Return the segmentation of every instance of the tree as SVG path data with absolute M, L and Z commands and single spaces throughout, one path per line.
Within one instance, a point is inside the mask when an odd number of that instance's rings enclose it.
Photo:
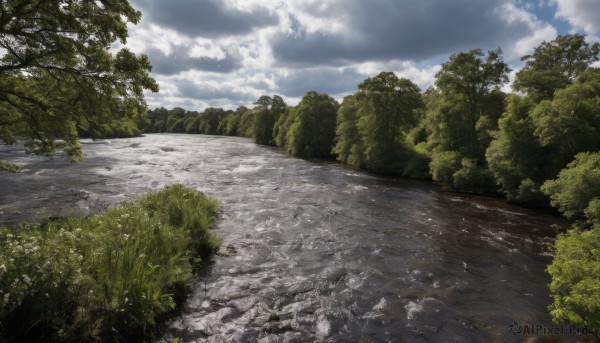
M 468 52 L 462 52 L 451 56 L 448 62 L 444 63 L 441 70 L 436 75 L 435 85 L 440 91 L 442 96 L 459 107 L 461 116 L 454 119 L 462 123 L 465 129 L 465 138 L 464 155 L 471 158 L 480 158 L 479 150 L 477 124 L 484 113 L 489 112 L 489 102 L 502 103 L 503 97 L 496 92 L 500 85 L 508 81 L 508 73 L 511 69 L 503 62 L 501 49 L 489 51 L 485 59 L 481 49 L 475 49 Z M 495 110 L 496 118 L 503 112 Z M 494 97 L 501 101 L 495 101 L 489 97 Z
M 526 91 L 527 96 L 522 97 L 514 95 L 509 97 L 506 110 L 499 122 L 499 129 L 486 153 L 489 166 L 507 199 L 538 206 L 547 206 L 548 199 L 539 188 L 546 180 L 555 178 L 558 172 L 580 152 L 600 149 L 600 115 L 597 111 L 600 101 L 600 73 L 597 69 L 589 68 L 589 64 L 597 59 L 597 45 L 590 47 L 580 35 L 561 36 L 549 43 L 542 43 L 535 51 L 533 55 L 523 57 L 528 62 L 518 76 L 515 88 Z
M 295 118 L 287 133 L 286 144 L 286 150 L 295 156 L 316 157 L 327 157 L 331 155 L 335 135 L 336 113 L 339 106 L 336 100 L 324 93 L 320 93 L 313 91 L 309 91 L 304 96 L 298 105 L 295 109 Z
M 505 111 L 498 123 L 498 131 L 494 133 L 494 139 L 490 144 L 486 152 L 486 158 L 488 166 L 501 190 L 508 200 L 541 207 L 547 206 L 549 202 L 548 197 L 541 192 L 540 187 L 546 180 L 555 177 L 556 173 L 564 166 L 557 157 L 553 149 L 542 147 L 534 135 L 535 125 L 530 114 L 535 105 L 531 98 L 512 94 L 507 98 Z
M 358 117 L 357 128 L 360 134 L 362 144 L 364 148 L 363 155 L 366 168 L 379 173 L 392 174 L 403 174 L 404 165 L 412 152 L 406 143 L 406 134 L 417 125 L 420 112 L 424 107 L 419 88 L 408 79 L 399 78 L 392 72 L 382 72 L 376 76 L 365 80 L 358 86 L 359 90 L 357 95 L 358 109 Z
M 255 111 L 253 111 L 249 109 L 246 109 L 241 115 L 240 120 L 238 126 L 238 135 L 243 137 L 247 137 L 251 138 L 253 134 L 252 129 L 253 131 L 253 126 Z
M 218 128 L 221 118 L 225 116 L 225 111 L 221 108 L 208 107 L 210 108 L 205 109 L 203 113 L 199 116 L 199 133 L 210 135 L 218 135 Z
M 358 107 L 356 95 L 345 96 L 337 113 L 336 134 L 336 144 L 333 149 L 333 153 L 337 155 L 337 160 L 343 163 L 356 168 L 364 168 L 364 148 L 361 136 L 357 127 L 358 121 Z
M 534 134 L 542 146 L 551 148 L 558 153 L 562 163 L 561 168 L 572 159 L 577 152 L 600 150 L 600 103 L 600 69 L 590 69 L 580 75 L 574 83 L 556 92 L 552 100 L 541 101 L 532 112 L 531 116 L 535 126 Z
M 552 205 L 557 207 L 564 216 L 576 222 L 576 228 L 571 229 L 568 233 L 559 235 L 555 243 L 555 252 L 553 261 L 548 267 L 548 271 L 552 278 L 550 285 L 553 302 L 550 306 L 551 313 L 555 321 L 584 327 L 595 331 L 597 339 L 600 328 L 600 169 L 600 152 L 589 153 L 585 152 L 576 155 L 575 160 L 568 164 L 567 168 L 561 171 L 556 179 L 545 182 L 541 189 L 551 198 Z
M 239 130 L 240 121 L 243 114 L 249 111 L 248 107 L 243 106 L 239 106 L 233 113 L 228 114 L 225 118 L 225 126 L 223 134 L 231 136 L 236 136 L 240 135 Z
M 288 107 L 285 112 L 284 111 L 275 124 L 273 130 L 274 141 L 277 146 L 281 147 L 285 147 L 287 143 L 287 139 L 289 130 L 291 126 L 295 121 L 297 112 L 295 107 Z
M 495 189 L 493 178 L 487 169 L 485 158 L 485 151 L 492 138 L 492 132 L 497 129 L 497 121 L 503 111 L 505 95 L 499 90 L 500 85 L 508 81 L 507 75 L 510 70 L 502 59 L 502 53 L 500 49 L 488 52 L 486 57 L 479 48 L 468 52 L 453 54 L 436 75 L 436 89 L 427 90 L 425 97 L 428 111 L 423 124 L 429 135 L 427 144 L 432 160 L 430 167 L 434 180 L 451 183 L 458 189 L 485 192 Z
M 72 1 L 68 0 L 47 1 L 19 0 L 1 1 L 0 28 L 0 46 L 4 54 L 0 60 L 0 139 L 11 145 L 23 140 L 32 153 L 47 155 L 55 154 L 58 138 L 64 141 L 66 154 L 71 161 L 79 161 L 83 156 L 77 133 L 78 128 L 85 130 L 92 125 L 106 122 L 119 117 L 135 118 L 146 113 L 143 90 L 158 91 L 157 83 L 147 74 L 152 70 L 146 55 L 138 57 L 124 48 L 113 54 L 109 49 L 116 40 L 125 43 L 127 36 L 127 23 L 137 23 L 142 15 L 125 0 Z
M 195 112 L 190 115 L 186 116 L 184 120 L 184 132 L 188 134 L 198 134 L 199 132 L 199 114 Z
M 585 40 L 585 36 L 578 34 L 559 35 L 559 36 L 551 42 L 544 42 L 536 47 L 533 54 L 524 56 L 521 60 L 525 62 L 525 66 L 517 73 L 513 88 L 524 92 L 536 102 L 552 99 L 556 90 L 561 89 L 569 85 L 594 62 L 599 60 L 600 44 L 595 43 L 590 46 Z
M 336 139 L 336 144 L 333 150 L 339 161 L 354 167 L 363 168 L 379 173 L 400 175 L 418 178 L 428 178 L 427 168 L 428 158 L 424 153 L 418 152 L 415 146 L 415 134 L 409 136 L 416 128 L 421 119 L 425 108 L 419 88 L 409 80 L 397 77 L 393 72 L 382 72 L 376 76 L 365 79 L 358 87 L 358 92 L 345 98 L 337 114 Z
M 280 96 L 276 95 L 272 97 L 266 96 L 261 96 L 254 104 L 258 106 L 254 110 L 255 112 L 251 130 L 254 141 L 258 144 L 270 145 L 274 144 L 274 133 L 273 131 L 275 124 L 279 118 L 285 111 L 287 107 L 284 100 Z
M 596 333 L 596 337 L 600 338 L 598 334 L 600 329 L 600 267 L 600 224 L 588 231 L 573 229 L 566 234 L 559 235 L 555 243 L 555 252 L 553 260 L 547 269 L 552 278 L 550 289 L 553 301 L 550 306 L 551 314 L 555 321 L 588 328 Z
M 566 168 L 561 171 L 556 179 L 546 181 L 542 187 L 542 191 L 550 197 L 552 205 L 558 208 L 565 217 L 572 220 L 579 220 L 582 227 L 600 224 L 600 221 L 596 221 L 597 206 L 600 202 L 600 152 L 591 153 L 585 152 L 576 155 L 574 161 L 568 164 Z
M 596 151 L 600 150 L 600 87 L 600 70 L 591 68 L 581 74 L 574 83 L 556 91 L 552 100 L 544 100 L 536 105 L 531 98 L 512 95 L 509 99 L 506 111 L 499 122 L 499 129 L 486 154 L 490 169 L 509 200 L 522 202 L 537 206 L 547 206 L 548 199 L 539 188 L 546 180 L 553 179 L 579 152 Z

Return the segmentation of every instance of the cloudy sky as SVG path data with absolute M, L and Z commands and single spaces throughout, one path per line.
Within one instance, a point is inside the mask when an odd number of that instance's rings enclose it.
M 488 50 L 502 47 L 505 61 L 516 71 L 521 66 L 520 57 L 531 52 L 540 42 L 554 39 L 559 34 L 578 32 L 588 36 L 588 41 L 600 41 L 600 0 L 270 0 L 132 0 L 133 5 L 144 14 L 141 23 L 131 27 L 127 46 L 135 52 L 147 54 L 154 68 L 152 74 L 160 84 L 160 93 L 146 95 L 149 107 L 182 107 L 189 110 L 202 110 L 209 106 L 233 109 L 240 105 L 250 105 L 262 95 L 280 95 L 292 106 L 309 90 L 325 92 L 340 100 L 347 94 L 355 92 L 361 81 L 382 71 L 392 71 L 415 82 L 424 90 L 432 84 L 435 74 L 452 53 L 478 48 Z

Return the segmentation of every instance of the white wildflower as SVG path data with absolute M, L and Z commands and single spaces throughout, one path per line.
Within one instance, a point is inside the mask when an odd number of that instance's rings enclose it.
M 30 278 L 27 275 L 23 274 L 22 276 L 23 282 L 29 286 L 31 286 L 32 283 Z
M 6 293 L 4 296 L 4 304 L 8 304 L 10 297 L 10 293 Z
M 1 264 L 0 267 L 0 275 L 1 275 L 7 271 L 6 266 L 3 264 Z

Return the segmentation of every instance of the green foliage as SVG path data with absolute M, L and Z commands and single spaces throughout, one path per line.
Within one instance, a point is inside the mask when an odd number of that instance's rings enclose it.
M 251 128 L 251 135 L 256 144 L 271 145 L 275 144 L 274 137 L 275 137 L 274 130 L 275 125 L 283 113 L 285 113 L 287 106 L 284 100 L 280 96 L 276 95 L 272 97 L 266 96 L 261 96 L 254 104 L 258 106 L 253 110 L 255 111 Z
M 478 122 L 482 121 L 482 116 L 487 116 L 487 121 L 492 123 L 492 129 L 503 111 L 503 95 L 498 91 L 498 87 L 508 80 L 507 74 L 510 70 L 502 59 L 500 50 L 490 51 L 486 57 L 479 48 L 468 52 L 462 52 L 451 56 L 449 61 L 443 64 L 441 69 L 436 75 L 436 86 L 440 93 L 431 95 L 429 119 L 432 124 L 430 131 L 433 136 L 448 137 L 438 142 L 432 141 L 436 146 L 432 150 L 458 150 L 463 157 L 475 158 L 480 163 L 484 153 L 486 145 L 479 141 L 485 132 L 478 130 Z M 489 131 L 490 126 L 481 126 Z
M 24 225 L 16 233 L 6 228 L 0 228 L 0 330 L 4 339 L 23 341 L 136 341 L 153 337 L 156 332 L 158 319 L 175 308 L 178 293 L 187 288 L 199 255 L 207 255 L 218 246 L 219 242 L 210 231 L 218 206 L 215 201 L 194 190 L 176 184 L 134 202 L 126 203 L 110 209 L 106 213 L 86 218 L 74 218 L 50 222 L 43 225 Z
M 551 313 L 555 321 L 595 330 L 600 330 L 600 224 L 591 230 L 583 232 L 575 229 L 570 230 L 567 234 L 560 235 L 555 243 L 555 253 L 553 261 L 548 267 L 548 271 L 552 277 L 550 288 L 553 300 L 550 306 Z
M 21 167 L 13 163 L 7 162 L 9 161 L 0 160 L 0 171 L 4 170 L 12 173 L 16 173 L 21 171 Z
M 563 89 L 556 91 L 554 99 L 543 101 L 530 113 L 535 126 L 534 134 L 542 147 L 547 147 L 557 152 L 556 158 L 564 165 L 569 162 L 576 153 L 587 151 L 595 151 L 600 149 L 600 98 L 600 69 L 590 69 L 585 72 L 572 84 Z
M 561 171 L 556 179 L 546 181 L 542 187 L 542 191 L 550 197 L 552 205 L 558 208 L 563 215 L 569 219 L 574 220 L 582 220 L 586 218 L 586 214 L 590 214 L 592 218 L 587 218 L 590 225 L 595 224 L 591 219 L 597 217 L 598 203 L 600 199 L 600 152 L 594 153 L 580 153 L 575 156 L 575 160 L 568 164 L 566 168 Z
M 476 160 L 467 158 L 463 158 L 461 162 L 461 167 L 452 176 L 452 184 L 455 189 L 469 191 L 477 193 L 490 193 L 496 191 L 495 183 L 492 174 L 488 169 L 478 165 Z
M 219 124 L 221 120 L 225 115 L 224 109 L 211 107 L 206 109 L 199 117 L 199 125 L 198 129 L 200 134 L 215 135 L 219 134 L 218 130 Z
M 516 95 L 508 95 L 506 109 L 498 123 L 498 130 L 494 135 L 494 139 L 490 144 L 486 152 L 486 158 L 489 168 L 502 192 L 509 200 L 524 203 L 531 205 L 544 206 L 550 202 L 539 188 L 544 181 L 555 176 L 558 171 L 563 167 L 562 163 L 556 159 L 556 153 L 552 150 L 541 146 L 534 135 L 535 125 L 532 118 L 529 114 L 534 107 L 534 102 L 529 98 Z
M 453 182 L 453 175 L 460 169 L 461 163 L 461 159 L 460 154 L 456 151 L 442 151 L 432 155 L 432 159 L 429 165 L 430 171 L 432 175 L 433 180 L 450 184 L 454 183 Z
M 499 91 L 499 86 L 508 80 L 507 74 L 510 70 L 503 61 L 501 50 L 489 51 L 486 57 L 479 48 L 468 52 L 462 52 L 451 56 L 449 61 L 443 64 L 441 69 L 436 75 L 436 89 L 431 89 L 426 92 L 425 99 L 427 106 L 427 113 L 421 125 L 425 128 L 428 134 L 427 145 L 432 161 L 430 165 L 431 173 L 435 181 L 449 182 L 463 190 L 482 192 L 489 190 L 487 166 L 485 159 L 485 151 L 492 138 L 493 133 L 497 128 L 498 119 L 504 110 L 504 94 Z
M 426 175 L 427 157 L 417 152 L 414 146 L 407 136 L 417 125 L 424 108 L 419 88 L 413 83 L 406 79 L 399 79 L 393 72 L 383 72 L 376 76 L 365 80 L 359 85 L 359 91 L 351 97 L 346 97 L 337 114 L 336 143 L 332 151 L 338 155 L 338 160 L 355 167 L 364 168 L 378 173 L 420 177 Z
M 248 110 L 241 114 L 238 126 L 238 135 L 244 137 L 248 137 L 248 138 L 252 137 L 253 131 L 252 133 L 255 112 L 250 110 Z
M 343 163 L 356 168 L 364 168 L 364 149 L 360 134 L 357 126 L 359 117 L 358 114 L 358 105 L 356 95 L 353 95 L 345 97 L 337 113 L 336 134 L 336 144 L 333 149 L 333 153 L 337 155 L 337 160 Z
M 526 65 L 517 73 L 513 87 L 517 90 L 526 92 L 535 102 L 552 99 L 556 90 L 562 89 L 570 84 L 594 62 L 599 60 L 600 44 L 596 43 L 590 46 L 585 40 L 585 36 L 578 34 L 559 35 L 559 36 L 551 42 L 544 42 L 536 47 L 533 54 L 522 57 Z
M 366 168 L 379 173 L 392 174 L 402 174 L 403 165 L 406 161 L 403 158 L 409 148 L 406 144 L 406 134 L 417 125 L 420 111 L 424 106 L 418 86 L 406 79 L 399 79 L 393 72 L 383 72 L 375 77 L 368 78 L 359 85 L 359 92 L 357 99 L 359 106 L 357 127 L 361 137 L 361 141 L 364 147 L 364 160 Z
M 410 143 L 407 143 L 407 147 L 404 149 L 404 153 L 401 157 L 403 163 L 401 176 L 418 179 L 430 179 L 429 164 L 431 161 L 429 156 L 426 150 L 423 145 L 412 146 Z
M 77 130 L 85 131 L 120 118 L 127 118 L 135 120 L 146 112 L 143 90 L 159 91 L 157 84 L 148 74 L 152 69 L 146 56 L 137 57 L 127 49 L 122 49 L 114 54 L 109 49 L 115 41 L 125 42 L 127 35 L 127 23 L 138 23 L 141 14 L 133 9 L 127 1 L 89 1 L 75 2 L 66 0 L 37 2 L 9 0 L 1 3 L 0 26 L 2 30 L 0 45 L 4 48 L 0 60 L 0 139 L 11 145 L 22 140 L 32 153 L 52 156 L 58 147 L 57 140 L 62 140 L 66 156 L 72 161 L 79 161 L 83 157 Z
M 281 115 L 275 124 L 273 129 L 274 141 L 277 146 L 281 147 L 285 147 L 287 143 L 287 138 L 289 130 L 292 125 L 296 119 L 297 113 L 296 107 L 288 107 L 285 112 Z
M 136 137 L 141 135 L 141 132 L 137 124 L 134 120 L 127 118 L 123 119 L 115 120 L 106 123 L 96 124 L 84 131 L 80 131 L 79 136 L 86 138 L 121 138 Z
M 597 151 L 600 147 L 600 114 L 597 110 L 600 105 L 600 69 L 588 69 L 572 84 L 555 92 L 555 97 L 551 100 L 545 100 L 535 106 L 531 98 L 524 98 L 513 95 L 508 98 L 507 109 L 499 123 L 499 129 L 488 149 L 486 155 L 490 168 L 507 199 L 535 205 L 545 205 L 548 199 L 539 191 L 539 186 L 547 180 L 554 178 L 578 152 Z
M 209 198 L 197 191 L 183 187 L 184 186 L 178 184 L 170 186 L 159 192 L 151 193 L 147 195 L 138 202 L 147 210 L 148 210 L 151 216 L 157 216 L 168 223 L 173 227 L 181 229 L 185 231 L 189 234 L 190 243 L 194 250 L 195 254 L 205 257 L 213 253 L 219 248 L 220 240 L 209 230 L 213 224 L 215 215 L 218 210 L 218 203 L 214 200 Z
M 252 131 L 252 136 L 256 144 L 271 145 L 273 142 L 273 128 L 275 124 L 276 119 L 273 113 L 267 109 L 257 109 L 254 115 L 254 118 L 251 129 Z
M 247 107 L 243 106 L 239 106 L 235 111 L 235 112 L 230 114 L 224 118 L 223 122 L 224 130 L 222 134 L 233 136 L 237 136 L 241 134 L 240 127 L 242 115 L 250 111 Z
M 296 156 L 315 157 L 326 157 L 330 156 L 334 143 L 336 119 L 336 113 L 339 106 L 336 100 L 326 94 L 312 91 L 306 93 L 294 111 L 295 115 L 287 134 L 285 147 L 287 151 Z
M 588 224 L 592 225 L 599 224 L 600 222 L 600 194 L 599 196 L 594 198 L 589 202 L 588 207 L 584 210 L 584 214 L 587 219 L 588 223 Z
M 147 112 L 147 121 L 143 128 L 144 132 L 152 133 L 167 132 L 171 133 L 206 134 L 213 135 L 222 134 L 227 131 L 226 118 L 231 118 L 234 114 L 219 108 L 207 108 L 204 112 L 188 111 L 182 108 L 176 107 L 170 110 L 161 107 Z M 236 127 L 231 127 L 232 130 L 237 130 L 237 124 Z
M 188 117 L 184 119 L 184 124 L 183 122 L 184 128 L 184 132 L 188 134 L 198 134 L 199 132 L 199 127 L 200 123 L 199 118 L 198 116 L 188 116 Z

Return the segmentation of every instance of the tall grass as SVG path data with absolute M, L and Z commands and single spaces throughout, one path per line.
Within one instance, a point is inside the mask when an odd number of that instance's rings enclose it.
M 138 201 L 121 204 L 102 214 L 84 218 L 73 218 L 41 224 L 24 224 L 16 233 L 7 228 L 0 228 L 0 341 L 141 341 L 155 336 L 160 318 L 174 310 L 176 299 L 181 291 L 189 289 L 189 283 L 201 257 L 206 257 L 217 249 L 220 243 L 211 230 L 218 207 L 217 202 L 192 189 L 177 184 L 143 197 Z

